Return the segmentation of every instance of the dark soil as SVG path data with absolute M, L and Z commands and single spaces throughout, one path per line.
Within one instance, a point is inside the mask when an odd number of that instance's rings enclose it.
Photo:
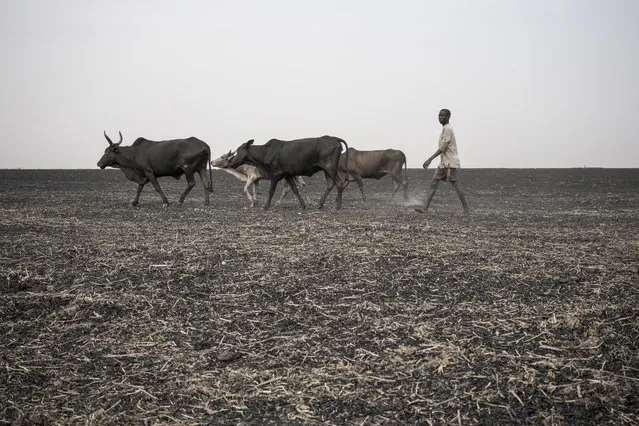
M 239 180 L 215 170 L 212 206 L 204 207 L 200 181 L 182 206 L 165 207 L 150 185 L 144 191 L 138 208 L 129 207 L 136 188 L 118 170 L 0 170 L 0 424 L 615 424 L 639 424 L 639 170 L 566 169 L 562 170 L 466 170 L 460 178 L 473 214 L 466 218 L 450 185 L 441 185 L 430 213 L 420 214 L 412 208 L 425 194 L 433 171 L 409 170 L 411 200 L 391 199 L 391 179 L 365 182 L 369 202 L 363 203 L 354 183 L 346 189 L 342 210 L 335 210 L 334 192 L 323 210 L 303 210 L 291 195 L 269 211 L 249 208 Z M 185 180 L 160 179 L 168 198 L 176 201 L 186 185 Z M 315 203 L 325 187 L 322 175 L 306 180 Z M 260 204 L 264 202 L 269 182 L 261 182 Z

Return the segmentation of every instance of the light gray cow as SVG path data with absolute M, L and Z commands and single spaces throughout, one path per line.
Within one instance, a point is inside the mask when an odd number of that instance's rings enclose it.
M 232 175 L 241 181 L 246 182 L 243 190 L 251 203 L 251 207 L 255 206 L 257 199 L 257 192 L 258 182 L 265 178 L 254 165 L 243 164 L 233 168 L 228 165 L 234 154 L 230 151 L 215 159 L 210 162 L 211 166 L 218 168 Z M 310 205 L 310 199 L 306 188 L 306 184 L 302 177 L 296 175 L 295 180 L 296 185 L 304 199 L 306 203 Z M 282 199 L 290 192 L 290 185 L 285 181 L 283 187 L 282 193 L 277 203 L 281 203 Z

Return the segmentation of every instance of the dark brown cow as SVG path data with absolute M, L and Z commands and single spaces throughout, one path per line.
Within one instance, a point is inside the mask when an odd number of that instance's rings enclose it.
M 203 184 L 205 196 L 205 205 L 209 205 L 209 194 L 212 190 L 211 171 L 209 164 L 211 159 L 209 146 L 205 142 L 193 137 L 181 139 L 162 141 L 153 141 L 143 138 L 138 138 L 132 145 L 121 147 L 122 139 L 122 133 L 118 143 L 113 143 L 105 131 L 104 135 L 109 144 L 97 165 L 102 169 L 106 167 L 120 168 L 128 179 L 138 183 L 137 193 L 132 205 L 137 205 L 142 191 L 146 183 L 151 182 L 163 201 L 165 207 L 169 205 L 169 201 L 163 192 L 156 178 L 168 176 L 178 179 L 185 174 L 188 185 L 186 189 L 179 199 L 180 206 L 188 194 L 195 185 L 194 173 L 198 173 Z M 205 172 L 209 165 L 209 175 Z
M 402 151 L 393 149 L 366 151 L 359 151 L 353 148 L 348 148 L 348 161 L 346 161 L 346 155 L 342 154 L 340 158 L 340 164 L 339 173 L 343 175 L 347 185 L 352 180 L 356 181 L 362 195 L 364 201 L 366 201 L 363 185 L 362 178 L 370 178 L 379 179 L 389 174 L 392 178 L 394 183 L 394 189 L 393 198 L 401 185 L 403 189 L 404 200 L 408 198 L 407 192 L 408 188 L 406 165 L 406 159 L 405 155 Z M 404 175 L 402 178 L 402 168 L 404 168 Z
M 327 189 L 319 201 L 318 208 L 322 208 L 326 198 L 335 185 L 338 192 L 336 202 L 336 209 L 341 208 L 342 195 L 344 184 L 338 175 L 338 165 L 343 144 L 347 151 L 348 147 L 344 140 L 331 136 L 324 136 L 315 138 L 310 138 L 287 141 L 272 139 L 263 145 L 253 145 L 253 140 L 244 143 L 237 150 L 229 165 L 234 168 L 242 164 L 250 164 L 256 166 L 262 175 L 271 181 L 268 199 L 264 207 L 265 211 L 269 207 L 278 183 L 281 179 L 286 179 L 303 208 L 307 208 L 300 194 L 295 183 L 295 176 L 311 176 L 320 170 L 324 171 L 327 183 Z

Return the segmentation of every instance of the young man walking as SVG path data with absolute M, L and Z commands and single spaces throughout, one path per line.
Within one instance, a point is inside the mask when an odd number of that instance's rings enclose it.
M 439 145 L 437 151 L 423 163 L 423 168 L 427 169 L 433 159 L 441 155 L 440 164 L 436 170 L 431 185 L 431 191 L 427 199 L 425 207 L 419 207 L 414 209 L 422 213 L 427 211 L 434 196 L 440 181 L 450 182 L 456 191 L 464 210 L 464 215 L 469 215 L 469 209 L 466 203 L 464 194 L 458 185 L 458 171 L 460 164 L 454 132 L 449 122 L 452 113 L 447 109 L 442 109 L 439 113 L 439 122 L 443 126 L 439 141 Z

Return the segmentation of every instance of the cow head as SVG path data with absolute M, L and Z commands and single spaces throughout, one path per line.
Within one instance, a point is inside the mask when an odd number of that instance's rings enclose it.
M 123 138 L 121 132 L 119 132 L 120 139 L 118 143 L 113 143 L 111 139 L 107 135 L 104 131 L 104 135 L 110 146 L 106 148 L 103 155 L 97 164 L 103 170 L 105 167 L 112 166 L 117 163 L 119 147 L 122 142 Z
M 232 151 L 229 151 L 229 152 L 211 161 L 210 163 L 212 167 L 225 168 L 229 168 L 229 165 L 231 160 L 233 156 L 234 155 Z
M 253 138 L 247 142 L 241 145 L 237 148 L 235 155 L 231 159 L 228 166 L 234 168 L 242 164 L 246 164 L 249 157 L 249 148 L 254 142 Z

